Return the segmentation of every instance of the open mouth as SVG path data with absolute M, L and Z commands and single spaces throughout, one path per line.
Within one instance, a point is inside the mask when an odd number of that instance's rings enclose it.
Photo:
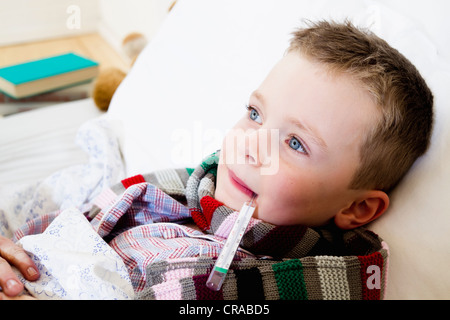
M 251 189 L 230 170 L 228 171 L 231 182 L 234 186 L 243 193 L 249 196 L 249 197 L 253 197 L 255 194 Z

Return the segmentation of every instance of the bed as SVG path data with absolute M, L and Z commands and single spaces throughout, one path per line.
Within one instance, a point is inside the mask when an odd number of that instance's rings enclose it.
M 358 25 L 368 27 L 400 51 L 416 65 L 435 95 L 435 127 L 429 152 L 419 160 L 391 196 L 392 205 L 386 214 L 369 227 L 389 243 L 390 253 L 386 299 L 450 299 L 450 276 L 447 271 L 450 261 L 450 166 L 450 94 L 447 87 L 450 82 L 450 43 L 446 33 L 450 23 L 445 15 L 450 7 L 446 0 L 433 0 L 424 5 L 419 1 L 373 1 L 347 0 L 343 1 L 253 0 L 239 1 L 179 0 L 172 10 L 156 36 L 140 55 L 129 73 L 116 92 L 107 113 L 101 114 L 90 99 L 63 104 L 0 119 L 0 234 L 11 236 L 12 231 L 29 218 L 53 210 L 80 205 L 97 194 L 105 186 L 131 175 L 165 168 L 192 166 L 219 147 L 224 134 L 241 115 L 249 95 L 284 52 L 293 29 L 308 19 L 349 19 Z

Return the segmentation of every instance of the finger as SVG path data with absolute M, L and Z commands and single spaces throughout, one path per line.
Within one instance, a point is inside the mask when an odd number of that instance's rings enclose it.
M 36 280 L 40 277 L 36 266 L 31 259 L 22 248 L 18 246 L 12 241 L 4 237 L 0 237 L 0 258 L 6 259 L 6 264 L 11 264 L 18 268 L 22 274 L 27 280 L 32 281 Z M 10 270 L 11 268 L 4 265 L 2 270 L 9 274 L 8 268 Z M 4 280 L 6 278 L 1 275 L 5 274 L 0 271 L 0 284 L 3 277 Z
M 23 284 L 19 280 L 16 275 L 12 270 L 11 267 L 7 261 L 1 258 L 0 259 L 0 285 L 4 293 L 10 296 L 15 296 L 23 291 Z

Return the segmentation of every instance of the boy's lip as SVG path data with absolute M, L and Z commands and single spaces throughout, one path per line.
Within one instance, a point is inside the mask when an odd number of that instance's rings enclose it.
M 249 197 L 253 197 L 256 193 L 247 186 L 242 180 L 237 177 L 235 173 L 231 170 L 228 170 L 228 173 L 230 180 L 235 187 L 243 193 L 249 196 Z

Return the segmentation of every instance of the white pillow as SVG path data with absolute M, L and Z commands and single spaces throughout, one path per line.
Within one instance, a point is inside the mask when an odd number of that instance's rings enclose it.
M 195 166 L 203 157 L 219 148 L 224 135 L 243 114 L 248 97 L 264 78 L 273 65 L 281 58 L 288 45 L 290 34 L 305 18 L 312 20 L 333 18 L 340 21 L 347 17 L 358 25 L 369 27 L 410 59 L 422 73 L 435 95 L 436 105 L 436 122 L 431 149 L 427 155 L 420 159 L 392 196 L 392 208 L 371 227 L 389 243 L 391 249 L 390 270 L 387 298 L 450 298 L 450 276 L 447 271 L 450 260 L 450 196 L 450 170 L 448 165 L 450 158 L 449 107 L 450 97 L 446 87 L 450 81 L 450 67 L 446 62 L 450 56 L 450 44 L 445 33 L 450 24 L 444 15 L 450 6 L 446 0 L 428 2 L 425 7 L 421 1 L 371 1 L 349 0 L 344 1 L 254 0 L 233 0 L 229 1 L 207 0 L 179 0 L 157 35 L 140 55 L 134 66 L 113 97 L 108 114 L 121 122 L 121 146 L 129 175 L 170 167 Z

